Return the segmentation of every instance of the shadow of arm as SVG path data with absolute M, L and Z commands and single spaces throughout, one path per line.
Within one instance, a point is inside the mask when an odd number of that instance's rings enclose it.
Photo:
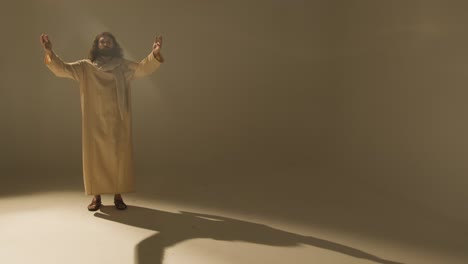
M 337 243 L 309 236 L 303 236 L 299 240 L 300 243 L 317 247 L 333 251 L 354 257 L 368 260 L 383 264 L 404 264 L 402 263 L 383 259 L 371 254 L 365 252 L 361 250 Z

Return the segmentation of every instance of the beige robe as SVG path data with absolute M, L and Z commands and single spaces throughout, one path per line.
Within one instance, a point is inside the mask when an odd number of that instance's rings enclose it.
M 71 63 L 65 63 L 55 54 L 46 57 L 45 62 L 47 66 L 56 76 L 70 78 L 80 82 L 81 107 L 82 117 L 82 153 L 84 186 L 86 194 L 111 194 L 131 192 L 135 191 L 135 181 L 133 155 L 131 119 L 131 97 L 130 80 L 145 76 L 159 69 L 160 63 L 151 53 L 138 63 L 123 59 L 114 59 L 107 63 L 103 64 L 98 61 L 92 62 L 86 59 Z

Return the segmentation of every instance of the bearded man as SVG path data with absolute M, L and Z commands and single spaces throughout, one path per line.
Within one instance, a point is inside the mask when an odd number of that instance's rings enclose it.
M 95 211 L 102 205 L 101 194 L 114 194 L 114 204 L 117 209 L 122 210 L 127 208 L 121 194 L 135 191 L 135 181 L 133 157 L 131 109 L 131 96 L 130 81 L 150 74 L 158 69 L 164 60 L 160 52 L 162 47 L 162 36 L 156 37 L 150 54 L 138 63 L 123 58 L 123 52 L 114 35 L 108 32 L 102 32 L 95 37 L 88 58 L 70 63 L 63 62 L 52 49 L 52 44 L 48 36 L 43 33 L 39 38 L 45 52 L 45 64 L 56 76 L 68 78 L 78 81 L 81 98 L 82 128 L 82 150 L 83 174 L 85 193 L 89 195 L 94 195 L 92 202 L 88 205 L 88 210 Z

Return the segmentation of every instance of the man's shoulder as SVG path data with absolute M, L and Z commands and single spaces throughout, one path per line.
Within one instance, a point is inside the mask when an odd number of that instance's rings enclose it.
M 137 67 L 138 63 L 132 60 L 124 58 L 122 58 L 122 64 L 126 66 L 129 69 L 135 69 Z
M 91 60 L 89 59 L 80 59 L 82 60 L 78 60 L 77 63 L 84 64 L 92 64 Z

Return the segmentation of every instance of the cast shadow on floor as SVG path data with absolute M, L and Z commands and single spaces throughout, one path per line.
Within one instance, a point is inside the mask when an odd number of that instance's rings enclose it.
M 341 244 L 309 236 L 305 236 L 277 229 L 261 224 L 234 219 L 220 216 L 186 212 L 175 213 L 130 205 L 126 211 L 118 211 L 112 206 L 102 206 L 99 212 L 93 214 L 98 218 L 159 232 L 138 243 L 135 248 L 135 264 L 163 264 L 165 250 L 179 243 L 192 239 L 204 238 L 225 241 L 238 241 L 273 246 L 291 247 L 303 244 L 333 251 L 353 257 L 367 260 L 382 264 L 404 264 L 397 262 L 383 259 L 369 253 Z

